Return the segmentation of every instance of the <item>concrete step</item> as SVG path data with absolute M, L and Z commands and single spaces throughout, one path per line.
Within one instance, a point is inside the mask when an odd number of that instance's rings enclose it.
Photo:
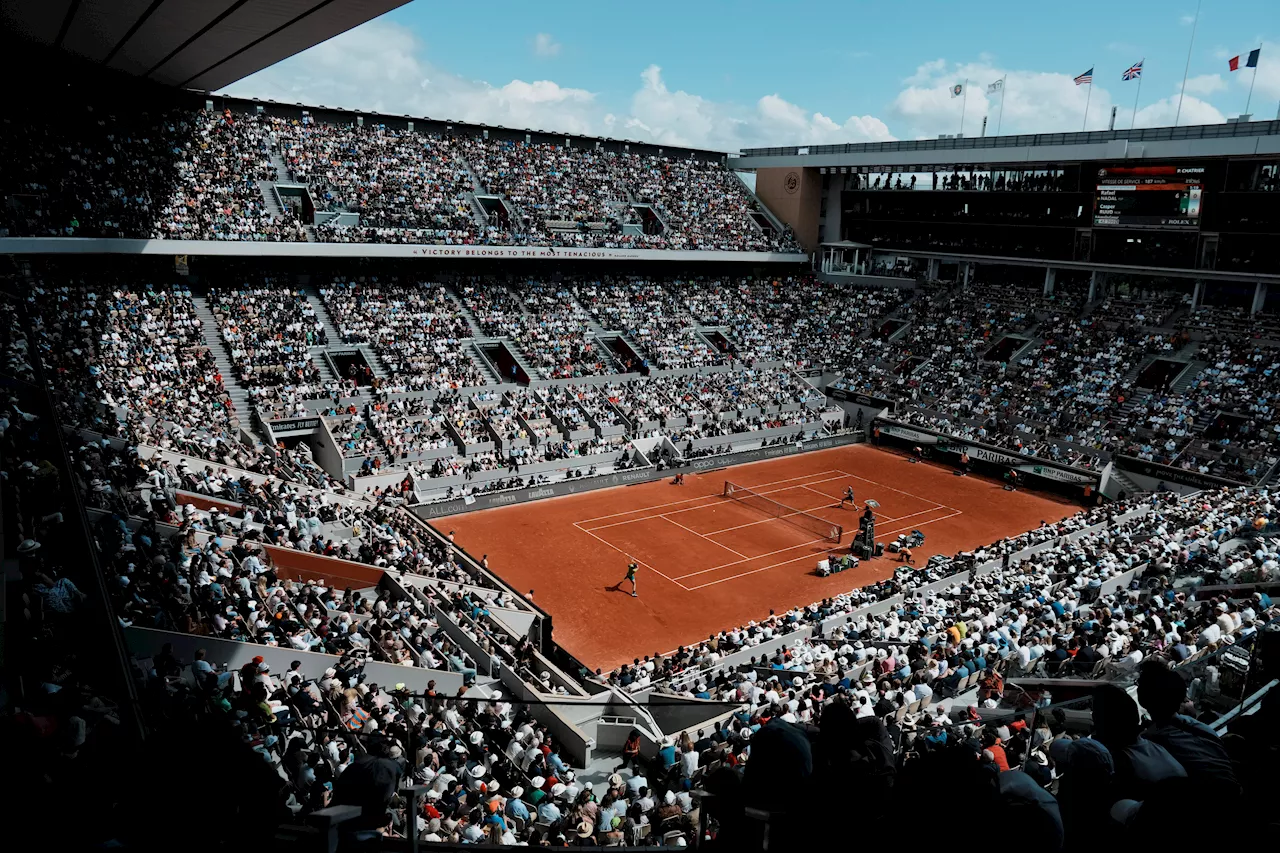
M 457 292 L 453 290 L 449 290 L 449 295 L 456 304 L 457 311 L 466 321 L 470 330 L 472 339 L 476 339 L 484 337 L 477 319 L 465 302 Z
M 1207 362 L 1192 360 L 1170 389 L 1175 393 L 1182 393 L 1192 386 L 1196 378 L 1203 369 L 1208 366 Z
M 335 346 L 344 342 L 323 301 L 316 290 L 308 286 L 302 289 L 306 299 L 311 306 L 317 318 L 326 334 L 329 346 Z
M 480 352 L 478 344 L 473 343 L 464 345 L 467 347 L 467 353 L 471 359 L 478 367 L 480 371 L 486 378 L 486 382 L 490 384 L 501 384 L 503 380 L 499 377 L 496 369 L 489 359 Z
M 285 213 L 283 208 L 280 203 L 277 191 L 273 182 L 264 180 L 258 180 L 257 184 L 266 209 L 274 219 L 281 219 L 285 218 Z
M 1140 487 L 1122 471 L 1118 467 L 1113 467 L 1112 472 L 1112 479 L 1116 481 L 1126 493 L 1129 498 L 1144 493 L 1144 490 Z
M 375 376 L 381 379 L 389 378 L 390 374 L 371 345 L 365 344 L 360 344 L 356 346 L 362 353 L 366 361 L 370 366 Z
M 272 150 L 271 155 L 271 162 L 277 172 L 277 181 L 283 181 L 292 182 L 292 180 L 286 161 L 278 151 Z
M 235 422 L 242 427 L 250 423 L 249 391 L 239 380 L 216 318 L 209 304 L 207 296 L 201 295 L 193 295 L 196 316 L 200 318 L 202 335 L 213 356 L 219 371 L 222 375 L 224 387 L 235 406 L 236 414 Z

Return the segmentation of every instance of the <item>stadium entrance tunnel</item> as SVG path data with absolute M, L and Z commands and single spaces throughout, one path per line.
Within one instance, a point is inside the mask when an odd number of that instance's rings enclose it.
M 642 232 L 647 235 L 659 235 L 666 232 L 666 224 L 649 204 L 636 204 L 631 206 L 634 217 L 638 219 Z
M 1249 418 L 1243 415 L 1220 411 L 1205 429 L 1204 436 L 1206 440 L 1215 442 L 1224 439 L 1236 439 L 1246 435 Z
M 1008 335 L 1003 337 L 986 352 L 983 357 L 985 361 L 1008 362 L 1017 351 L 1027 343 L 1029 339 Z
M 907 325 L 906 321 L 893 319 L 885 321 L 879 328 L 879 335 L 882 339 L 887 340 Z
M 1186 362 L 1163 359 L 1156 359 L 1139 374 L 1136 383 L 1138 387 L 1154 389 L 1167 389 L 1188 366 Z
M 731 355 L 736 355 L 736 348 L 727 336 L 720 332 L 712 330 L 704 332 L 704 336 L 715 349 L 719 353 Z
M 502 228 L 509 228 L 511 224 L 507 209 L 501 197 L 492 195 L 478 195 L 474 196 L 486 215 L 490 224 L 495 224 Z
M 897 367 L 896 373 L 900 376 L 910 376 L 922 365 L 926 362 L 925 358 L 917 356 L 913 356 L 902 361 Z
M 374 375 L 371 367 L 362 352 L 356 348 L 352 350 L 332 351 L 327 354 L 333 364 L 335 372 L 342 380 L 354 380 L 358 386 L 367 386 L 372 384 Z
M 602 343 L 613 353 L 626 372 L 638 371 L 643 375 L 648 375 L 650 369 L 644 362 L 643 358 L 620 336 L 601 337 Z
M 503 342 L 492 342 L 481 346 L 480 349 L 483 355 L 492 363 L 503 381 L 513 380 L 521 384 L 527 385 L 531 378 L 508 347 Z

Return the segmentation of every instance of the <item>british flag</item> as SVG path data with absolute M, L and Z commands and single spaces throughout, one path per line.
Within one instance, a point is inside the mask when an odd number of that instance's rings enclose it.
M 1123 73 L 1122 78 L 1124 81 L 1128 81 L 1142 77 L 1141 76 L 1144 59 L 1131 66 Z

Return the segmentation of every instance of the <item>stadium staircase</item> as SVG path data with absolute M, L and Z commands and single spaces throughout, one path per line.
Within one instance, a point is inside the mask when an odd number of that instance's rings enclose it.
M 267 180 L 258 180 L 257 184 L 266 209 L 275 220 L 283 220 L 286 215 L 277 190 L 275 183 Z
M 450 289 L 448 297 L 454 301 L 456 310 L 465 320 L 470 331 L 471 342 L 463 345 L 466 352 L 485 377 L 486 384 L 500 384 L 505 381 L 499 374 L 496 368 L 492 363 L 483 353 L 480 347 L 482 343 L 499 340 L 484 335 L 474 314 L 454 289 Z
M 251 431 L 249 392 L 239 381 L 226 344 L 220 334 L 218 322 L 209 304 L 207 295 L 192 293 L 196 314 L 200 318 L 202 335 L 214 358 L 215 363 L 222 376 L 223 384 L 235 407 L 236 415 L 235 419 L 242 428 Z
M 536 368 L 532 366 L 528 359 L 515 342 L 508 336 L 505 335 L 499 338 L 513 357 L 516 362 L 530 379 L 538 379 L 542 378 L 541 374 Z
M 308 287 L 302 289 L 305 297 L 312 307 L 327 336 L 328 342 L 327 347 L 312 347 L 312 359 L 319 366 L 325 379 L 336 378 L 328 360 L 317 356 L 329 349 L 358 349 L 370 367 L 375 377 L 384 380 L 390 375 L 370 344 L 361 343 L 349 344 L 343 339 L 318 293 Z M 367 396 L 362 389 L 362 396 Z
M 595 339 L 600 340 L 607 338 L 619 338 L 638 358 L 648 359 L 647 353 L 627 331 L 622 329 L 613 330 L 607 329 L 596 319 L 594 315 L 579 302 L 578 305 L 583 309 L 588 320 L 589 328 L 593 331 Z M 617 354 L 605 346 L 619 371 L 625 371 L 626 367 Z
M 486 384 L 497 385 L 509 381 L 500 377 L 497 369 L 487 356 L 483 354 L 478 340 L 464 345 L 469 358 L 478 366 L 480 371 L 484 375 Z
M 770 223 L 779 235 L 785 234 L 787 229 L 778 217 L 770 210 L 767 207 L 741 177 L 738 172 L 731 169 L 730 172 L 755 205 L 757 211 L 763 215 Z
M 1182 372 L 1177 380 L 1171 387 L 1171 392 L 1180 394 L 1183 393 L 1194 384 L 1197 377 L 1202 370 L 1209 365 L 1206 362 L 1195 360 L 1188 362 L 1188 367 Z
M 466 171 L 471 183 L 472 189 L 465 195 L 471 207 L 475 223 L 482 229 L 488 228 L 488 216 L 478 199 L 476 194 L 487 194 L 484 187 L 466 159 L 460 155 L 455 155 L 455 162 Z
M 466 321 L 471 333 L 471 338 L 478 339 L 486 337 L 483 332 L 477 319 L 471 310 L 455 289 L 450 289 L 449 294 L 450 298 L 454 301 L 457 311 Z
M 1143 494 L 1146 490 L 1143 489 L 1122 471 L 1117 467 L 1113 466 L 1111 475 L 1111 479 L 1118 483 L 1121 489 L 1130 497 Z
M 286 162 L 281 154 L 277 151 L 273 149 L 271 152 L 271 162 L 277 173 L 277 181 L 283 181 L 292 182 L 291 174 Z

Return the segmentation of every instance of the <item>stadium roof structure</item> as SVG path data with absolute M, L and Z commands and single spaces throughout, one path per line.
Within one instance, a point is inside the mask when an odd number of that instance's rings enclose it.
M 1026 165 L 1096 160 L 1161 159 L 1268 155 L 1280 153 L 1280 120 L 1117 130 L 974 137 L 743 149 L 737 157 L 729 157 L 729 167 L 740 169 L 812 167 L 816 168 L 895 167 L 902 171 L 942 170 L 949 164 Z
M 401 6 L 410 0 L 0 0 L 0 20 L 7 31 L 28 41 L 66 52 L 115 70 L 169 86 L 209 91 L 218 89 Z

